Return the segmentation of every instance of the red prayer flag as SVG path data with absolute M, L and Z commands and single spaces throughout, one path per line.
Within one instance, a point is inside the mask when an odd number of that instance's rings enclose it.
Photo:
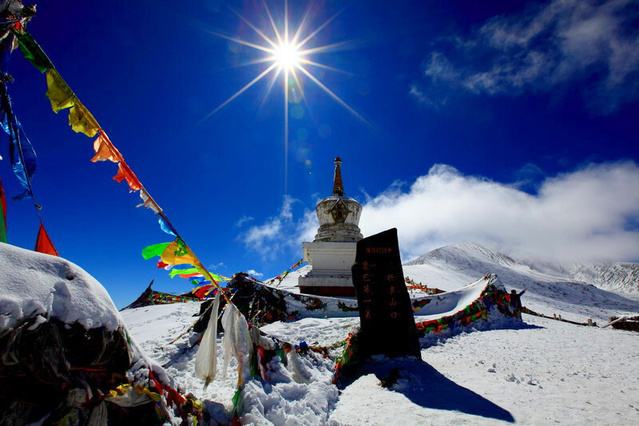
M 198 298 L 199 299 L 204 299 L 213 289 L 213 285 L 205 285 L 192 290 L 192 294 Z
M 120 183 L 124 180 L 129 185 L 130 191 L 134 192 L 140 190 L 142 185 L 141 184 L 137 177 L 123 160 L 118 164 L 118 169 L 117 174 L 113 178 L 116 182 Z
M 0 208 L 2 211 L 4 222 L 6 227 L 6 221 L 7 219 L 6 215 L 7 209 L 6 198 L 3 186 L 2 187 L 2 182 L 0 179 Z
M 7 242 L 7 210 L 6 199 L 4 191 L 1 180 L 0 181 L 0 242 Z
M 51 240 L 46 231 L 42 223 L 41 224 L 38 233 L 35 247 L 35 251 L 55 256 L 59 256 L 59 255 Z

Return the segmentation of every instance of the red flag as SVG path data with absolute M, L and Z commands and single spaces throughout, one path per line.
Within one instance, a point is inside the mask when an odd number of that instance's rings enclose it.
M 6 214 L 7 210 L 6 197 L 3 186 L 2 187 L 2 182 L 0 179 L 0 208 L 2 211 L 4 222 L 6 225 Z
M 35 251 L 55 256 L 59 256 L 59 255 L 53 244 L 44 227 L 41 222 L 36 242 Z
M 7 210 L 6 199 L 3 187 L 0 180 L 0 242 L 7 242 Z
M 192 290 L 192 294 L 198 298 L 199 299 L 204 299 L 213 289 L 213 285 L 205 285 L 200 287 L 199 287 Z

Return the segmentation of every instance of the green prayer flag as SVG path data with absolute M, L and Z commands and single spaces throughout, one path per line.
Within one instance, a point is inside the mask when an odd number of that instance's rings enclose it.
M 161 256 L 162 254 L 170 243 L 171 242 L 161 243 L 148 246 L 142 249 L 142 257 L 146 260 L 150 259 L 157 256 Z
M 215 281 L 218 282 L 230 281 L 230 278 L 213 273 L 210 273 L 210 274 Z
M 25 31 L 18 31 L 14 30 L 13 32 L 15 35 L 18 42 L 19 48 L 27 60 L 29 60 L 40 72 L 44 72 L 55 67 L 54 66 L 46 54 L 31 35 Z
M 6 226 L 4 218 L 3 206 L 0 203 L 0 242 L 8 243 L 7 242 L 9 241 L 7 239 Z
M 200 272 L 197 268 L 193 267 L 194 268 L 180 269 L 171 269 L 169 275 L 172 279 L 173 278 L 178 275 L 185 274 L 189 274 L 200 273 Z

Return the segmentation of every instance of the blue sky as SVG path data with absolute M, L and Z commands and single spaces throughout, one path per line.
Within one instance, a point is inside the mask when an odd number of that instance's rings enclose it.
M 201 1 L 179 2 L 42 2 L 29 28 L 75 92 L 90 109 L 191 246 L 211 269 L 223 274 L 252 269 L 271 277 L 301 257 L 301 241 L 312 235 L 314 202 L 331 190 L 332 158 L 343 157 L 346 192 L 366 204 L 362 228 L 367 233 L 398 225 L 404 256 L 416 255 L 438 245 L 472 239 L 526 255 L 541 255 L 549 245 L 554 257 L 568 258 L 570 247 L 579 247 L 579 257 L 639 260 L 639 170 L 639 78 L 639 7 L 631 2 L 442 2 L 330 1 L 313 3 L 310 28 L 339 13 L 310 45 L 349 41 L 343 48 L 316 56 L 317 60 L 348 73 L 312 69 L 317 76 L 368 121 L 364 124 L 306 79 L 304 83 L 305 103 L 291 104 L 287 198 L 284 193 L 283 94 L 280 81 L 263 102 L 266 84 L 262 81 L 210 118 L 201 119 L 261 71 L 265 65 L 236 66 L 257 56 L 254 50 L 215 36 L 213 31 L 258 42 L 258 37 L 233 13 L 233 9 L 262 28 L 268 28 L 262 2 Z M 43 205 L 45 224 L 61 255 L 82 266 L 105 285 L 119 307 L 129 302 L 155 277 L 158 290 L 182 291 L 190 287 L 185 281 L 172 280 L 140 257 L 141 247 L 166 240 L 149 211 L 134 208 L 139 198 L 111 180 L 116 169 L 110 164 L 91 164 L 92 141 L 69 130 L 65 114 L 52 114 L 45 95 L 44 78 L 15 51 L 9 68 L 16 81 L 9 87 L 15 110 L 39 155 L 34 190 Z M 9 201 L 9 242 L 31 249 L 37 229 L 37 217 L 28 201 Z M 0 173 L 9 195 L 19 191 L 6 159 Z M 310 3 L 291 0 L 289 6 L 293 27 Z M 283 1 L 268 2 L 278 22 L 282 17 Z

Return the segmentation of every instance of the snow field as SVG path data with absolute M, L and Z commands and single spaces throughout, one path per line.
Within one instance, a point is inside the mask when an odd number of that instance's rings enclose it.
M 578 326 L 524 315 L 529 327 L 514 329 L 507 324 L 496 324 L 500 329 L 464 333 L 446 338 L 421 341 L 429 346 L 422 350 L 423 363 L 401 360 L 383 362 L 380 371 L 398 366 L 403 372 L 397 385 L 390 389 L 379 387 L 379 378 L 373 373 L 362 376 L 340 393 L 330 384 L 332 363 L 317 356 L 313 358 L 302 357 L 303 368 L 309 376 L 309 384 L 296 383 L 289 372 L 278 362 L 270 362 L 272 383 L 249 382 L 245 388 L 245 407 L 250 407 L 242 420 L 249 424 L 361 425 L 416 424 L 503 424 L 513 422 L 524 425 L 555 424 L 635 425 L 639 419 L 639 337 L 631 332 Z M 236 381 L 233 364 L 226 379 L 219 376 L 203 391 L 203 382 L 193 376 L 195 349 L 187 350 L 186 336 L 170 346 L 166 344 L 192 323 L 200 305 L 194 303 L 146 307 L 122 312 L 131 333 L 148 353 L 161 364 L 172 361 L 167 370 L 181 388 L 201 398 L 216 401 L 207 403 L 210 412 L 220 420 L 224 420 L 222 405 L 229 411 Z M 327 345 L 343 339 L 358 323 L 357 318 L 307 318 L 291 323 L 273 323 L 262 328 L 269 334 L 294 343 L 302 341 Z M 221 349 L 218 353 L 218 363 L 222 358 Z
M 524 425 L 559 424 L 635 425 L 639 420 L 639 337 L 631 332 L 578 326 L 524 315 L 524 320 L 536 328 L 518 329 L 504 329 L 458 334 L 437 345 L 421 350 L 426 366 L 413 366 L 392 390 L 380 388 L 378 378 L 371 374 L 361 377 L 344 391 L 330 419 L 340 424 L 350 425 L 425 424 L 501 424 L 513 422 Z
M 199 302 L 167 305 L 158 305 L 122 311 L 122 315 L 132 336 L 149 356 L 163 366 L 178 387 L 186 393 L 190 392 L 205 401 L 205 406 L 213 418 L 220 422 L 229 422 L 228 415 L 233 405 L 231 399 L 236 389 L 237 378 L 235 358 L 231 363 L 225 379 L 221 370 L 223 354 L 220 338 L 217 345 L 218 373 L 214 381 L 204 390 L 202 380 L 194 376 L 196 347 L 190 348 L 188 334 L 180 338 L 174 343 L 169 343 L 189 327 L 196 319 L 193 315 L 199 312 Z M 305 383 L 297 383 L 290 372 L 276 358 L 269 363 L 271 378 L 269 384 L 253 380 L 246 384 L 243 392 L 244 406 L 250 408 L 241 419 L 245 424 L 310 425 L 325 424 L 338 398 L 337 388 L 331 384 L 333 362 L 318 355 L 312 354 L 307 357 L 300 357 L 301 369 L 306 378 Z M 315 329 L 317 324 L 312 322 L 308 329 Z M 283 338 L 290 335 L 282 333 L 278 336 Z M 281 324 L 281 330 L 286 329 L 286 324 Z M 315 330 L 315 335 L 322 335 Z M 293 339 L 292 343 L 300 343 Z
M 368 371 L 340 392 L 330 384 L 333 363 L 318 356 L 299 358 L 308 383 L 299 383 L 292 379 L 295 375 L 278 362 L 271 362 L 271 381 L 266 383 L 256 380 L 247 383 L 244 393 L 246 411 L 242 421 L 248 424 L 367 425 L 459 424 L 484 425 L 516 423 L 526 425 L 564 424 L 639 425 L 639 337 L 636 333 L 580 326 L 524 315 L 525 326 L 504 319 L 475 323 L 477 329 L 454 335 L 446 333 L 421 339 L 423 361 L 407 359 L 384 360 L 371 363 Z M 547 273 L 476 245 L 468 244 L 438 249 L 404 266 L 404 275 L 426 285 L 450 291 L 448 295 L 425 306 L 415 318 L 420 321 L 461 309 L 476 298 L 483 287 L 475 282 L 486 273 L 497 273 L 499 282 L 509 289 L 528 290 L 523 299 L 524 305 L 538 312 L 584 322 L 591 317 L 602 326 L 611 315 L 639 313 L 639 301 L 628 295 L 610 292 L 567 276 Z M 217 377 L 205 391 L 193 372 L 196 348 L 189 348 L 186 336 L 171 344 L 167 343 L 196 320 L 191 315 L 198 311 L 199 304 L 179 304 L 141 308 L 121 313 L 132 333 L 148 353 L 161 364 L 169 363 L 167 370 L 184 390 L 204 399 L 210 412 L 220 420 L 225 420 L 223 409 L 229 410 L 236 380 L 233 364 L 227 378 Z M 261 329 L 270 335 L 295 344 L 301 341 L 327 346 L 344 339 L 359 323 L 356 312 L 349 318 L 305 318 L 294 322 L 269 324 Z M 306 273 L 310 267 L 304 267 L 288 276 L 278 287 L 296 292 L 297 277 Z M 394 367 L 401 371 L 397 383 L 389 389 L 380 386 L 380 378 L 388 376 Z M 218 345 L 218 362 L 222 362 L 221 345 Z M 342 348 L 335 348 L 330 355 L 337 356 Z

